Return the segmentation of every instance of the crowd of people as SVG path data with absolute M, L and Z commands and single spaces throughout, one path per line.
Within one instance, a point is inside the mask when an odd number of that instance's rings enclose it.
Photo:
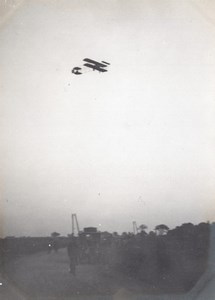
M 80 264 L 99 264 L 108 265 L 111 270 L 116 270 L 131 277 L 137 278 L 150 283 L 162 281 L 164 279 L 175 280 L 175 284 L 179 284 L 183 285 L 188 282 L 190 287 L 202 273 L 206 267 L 208 254 L 209 244 L 210 225 L 207 223 L 201 223 L 197 225 L 188 223 L 164 233 L 163 231 L 147 233 L 143 230 L 136 234 L 130 233 L 116 234 L 104 233 L 74 236 L 72 234 L 67 241 L 67 249 L 69 261 L 69 271 L 76 276 L 76 266 Z M 53 241 L 48 252 L 53 251 L 57 251 L 57 244 Z

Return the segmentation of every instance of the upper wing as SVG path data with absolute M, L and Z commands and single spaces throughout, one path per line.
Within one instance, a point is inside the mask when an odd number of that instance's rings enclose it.
M 103 62 L 103 64 L 96 61 L 92 60 L 88 58 L 86 58 L 82 60 L 85 61 L 85 62 L 93 64 L 98 67 L 107 67 L 107 64 L 104 64 Z
M 105 64 L 107 65 L 110 65 L 110 63 L 103 61 L 101 62 Z

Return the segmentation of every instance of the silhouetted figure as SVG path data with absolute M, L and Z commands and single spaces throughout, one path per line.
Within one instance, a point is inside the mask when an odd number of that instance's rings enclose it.
M 52 244 L 53 243 L 49 242 L 47 251 L 49 255 L 51 253 L 52 249 Z
M 78 263 L 78 259 L 79 251 L 77 242 L 75 237 L 71 237 L 73 238 L 70 238 L 67 248 L 70 264 L 70 270 L 68 271 L 74 275 L 76 275 L 76 266 Z
M 57 240 L 53 240 L 52 247 L 55 252 L 58 252 L 58 245 Z
M 58 245 L 57 241 L 53 239 L 53 240 L 50 241 L 48 245 L 48 253 L 49 255 L 52 251 L 53 250 L 55 252 L 59 251 L 58 250 Z

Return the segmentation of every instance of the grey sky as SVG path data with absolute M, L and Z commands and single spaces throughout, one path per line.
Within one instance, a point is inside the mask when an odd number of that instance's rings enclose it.
M 33 1 L 25 1 L 0 27 L 1 113 L 1 159 L 3 235 L 46 235 L 55 230 L 63 234 L 71 232 L 70 213 L 76 213 L 81 227 L 101 225 L 101 230 L 118 231 L 132 231 L 132 220 L 147 224 L 151 230 L 156 224 L 164 223 L 171 227 L 190 221 L 194 223 L 214 219 L 215 165 L 214 157 L 215 100 L 215 25 L 212 1 L 115 1 L 111 0 Z M 81 64 L 84 57 L 111 62 L 108 73 L 91 72 L 78 76 L 71 74 L 71 69 Z

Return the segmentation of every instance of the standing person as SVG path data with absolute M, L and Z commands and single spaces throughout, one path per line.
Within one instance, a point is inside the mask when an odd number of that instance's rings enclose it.
M 53 250 L 57 253 L 58 251 L 58 243 L 56 239 L 54 239 L 52 245 Z
M 73 274 L 75 277 L 76 273 L 76 266 L 78 263 L 78 258 L 79 252 L 78 245 L 77 241 L 75 237 L 71 237 L 73 238 L 70 238 L 67 248 L 70 264 L 70 268 L 69 272 Z
M 48 244 L 47 253 L 50 254 L 52 249 L 52 245 L 51 242 Z

